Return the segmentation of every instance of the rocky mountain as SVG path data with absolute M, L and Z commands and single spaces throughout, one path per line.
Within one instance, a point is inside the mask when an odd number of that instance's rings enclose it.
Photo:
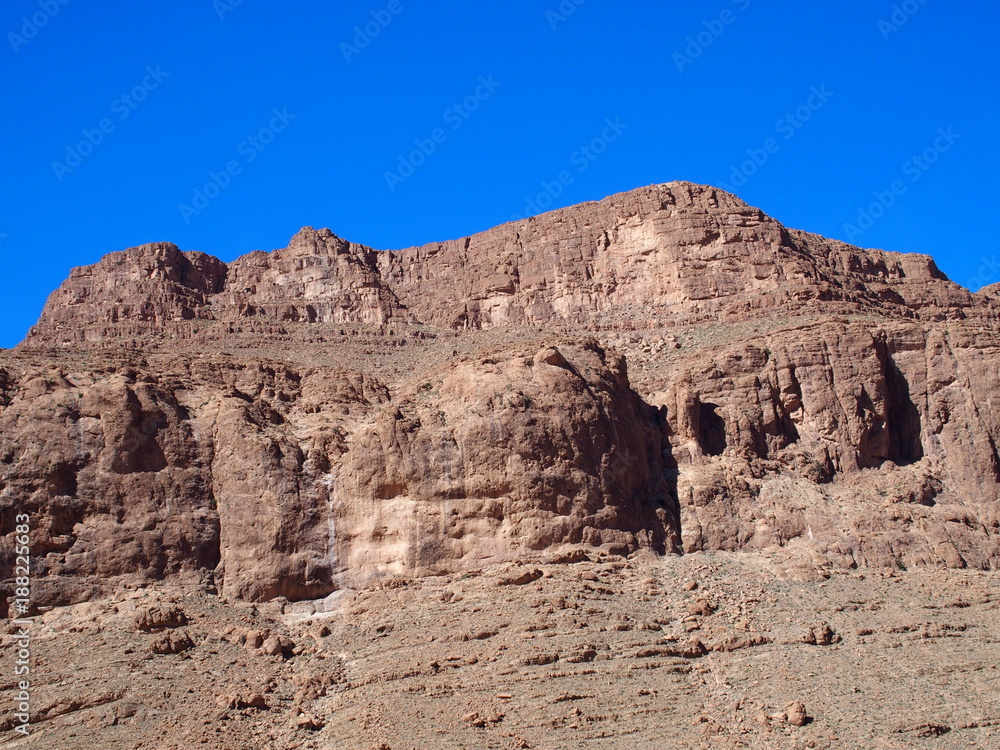
M 52 296 L 24 343 L 0 357 L 0 504 L 7 513 L 30 513 L 38 606 L 85 601 L 123 581 L 192 582 L 237 600 L 311 599 L 388 577 L 449 574 L 584 545 L 619 554 L 761 550 L 800 579 L 857 567 L 943 566 L 995 569 L 1000 563 L 1000 302 L 994 289 L 974 294 L 947 280 L 929 257 L 867 250 L 788 228 L 722 190 L 673 182 L 613 196 L 443 243 L 382 252 L 340 239 L 328 230 L 302 229 L 283 250 L 250 253 L 230 263 L 160 242 L 109 254 L 94 266 L 76 269 Z M 1 541 L 4 586 L 10 591 L 13 534 Z
M 25 342 L 30 345 L 119 342 L 125 339 L 179 341 L 196 335 L 223 336 L 245 322 L 384 325 L 392 321 L 459 330 L 520 326 L 554 329 L 633 330 L 668 324 L 707 322 L 744 322 L 756 316 L 803 313 L 874 314 L 891 318 L 929 321 L 988 316 L 987 294 L 980 298 L 948 281 L 927 256 L 868 251 L 787 228 L 729 194 L 711 187 L 675 183 L 641 189 L 516 222 L 458 240 L 384 253 L 337 238 L 328 230 L 302 229 L 286 248 L 267 253 L 255 251 L 227 265 L 200 252 L 182 252 L 168 243 L 157 243 L 107 255 L 95 266 L 76 269 L 54 294 Z

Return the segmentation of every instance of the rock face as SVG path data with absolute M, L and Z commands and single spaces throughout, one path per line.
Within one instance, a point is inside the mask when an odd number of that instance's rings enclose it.
M 201 253 L 184 253 L 163 242 L 108 255 L 98 265 L 77 269 L 52 296 L 26 343 L 43 345 L 158 338 L 176 341 L 206 330 L 218 337 L 233 332 L 233 322 L 308 323 L 359 323 L 376 327 L 389 322 L 418 322 L 446 329 L 477 329 L 510 326 L 632 330 L 657 323 L 742 322 L 760 314 L 777 315 L 870 313 L 886 317 L 927 320 L 960 319 L 996 310 L 990 294 L 976 296 L 948 281 L 927 256 L 868 251 L 786 227 L 729 194 L 711 187 L 674 183 L 645 188 L 509 224 L 460 240 L 381 253 L 336 237 L 328 230 L 301 229 L 286 248 L 269 253 L 255 251 L 227 265 Z
M 652 400 L 676 415 L 675 454 L 679 463 L 685 549 L 763 549 L 802 540 L 843 565 L 942 564 L 958 567 L 996 566 L 1000 542 L 997 494 L 1000 463 L 996 449 L 997 420 L 991 406 L 998 383 L 994 346 L 983 347 L 982 330 L 963 324 L 925 327 L 906 323 L 863 323 L 828 320 L 760 341 L 735 344 L 677 367 Z
M 605 545 L 624 554 L 645 547 L 661 552 L 679 552 L 679 507 L 667 470 L 671 462 L 663 415 L 630 390 L 623 360 L 588 341 L 579 346 L 469 361 L 427 375 L 432 379 L 390 401 L 386 388 L 366 374 L 184 360 L 158 377 L 129 369 L 83 375 L 53 371 L 24 374 L 17 397 L 0 414 L 0 460 L 5 466 L 2 501 L 6 510 L 31 514 L 37 602 L 82 601 L 120 579 L 138 581 L 171 578 L 194 581 L 211 570 L 225 596 L 254 600 L 318 598 L 343 585 L 394 574 L 421 575 L 509 559 L 566 543 Z M 13 535 L 3 540 L 8 566 L 13 564 Z
M 287 248 L 270 253 L 258 251 L 242 257 L 230 265 L 225 293 L 220 300 L 224 318 L 260 317 L 273 320 L 315 323 L 360 323 L 377 326 L 393 319 L 411 320 L 392 292 L 382 282 L 376 263 L 377 253 L 372 249 L 350 243 L 335 236 L 327 229 L 317 231 L 306 227 L 294 237 Z
M 817 575 L 832 567 L 936 565 L 993 569 L 1000 564 L 1000 338 L 996 290 L 972 294 L 947 280 L 928 257 L 864 250 L 791 229 L 715 188 L 672 182 L 557 211 L 451 242 L 381 253 L 323 231 L 304 229 L 282 251 L 250 253 L 229 264 L 161 243 L 118 252 L 74 273 L 52 296 L 24 344 L 0 357 L 0 507 L 30 514 L 39 603 L 84 600 L 113 580 L 192 579 L 237 599 L 314 598 L 372 578 L 453 572 L 577 543 L 618 551 L 765 550 L 794 574 Z M 4 585 L 11 589 L 12 534 L 1 540 Z
M 56 369 L 26 372 L 19 380 L 17 394 L 0 415 L 0 460 L 5 468 L 2 481 L 4 512 L 29 513 L 35 596 L 41 601 L 80 601 L 88 598 L 109 580 L 127 573 L 149 580 L 195 573 L 218 565 L 219 518 L 211 505 L 211 456 L 194 438 L 188 416 L 171 391 L 132 372 L 87 376 L 72 381 Z M 4 537 L 5 577 L 13 563 L 13 537 Z
M 379 255 L 383 277 L 420 320 L 443 327 L 546 326 L 551 325 L 633 329 L 649 322 L 745 321 L 753 315 L 800 313 L 807 304 L 814 310 L 845 312 L 873 311 L 894 316 L 939 316 L 973 306 L 972 295 L 947 281 L 929 257 L 869 251 L 787 228 L 731 195 L 709 187 L 679 183 L 642 189 L 516 222 L 465 239 Z
M 144 336 L 149 329 L 179 336 L 190 330 L 190 320 L 213 318 L 207 306 L 210 297 L 224 289 L 227 272 L 226 265 L 214 257 L 195 252 L 183 253 L 171 243 L 154 243 L 107 255 L 96 265 L 74 269 L 68 279 L 51 296 L 39 324 L 30 335 L 39 340 L 55 342 L 96 343 L 120 336 Z
M 606 545 L 625 554 L 644 546 L 662 553 L 680 551 L 677 498 L 666 473 L 671 462 L 664 418 L 630 389 L 623 360 L 590 341 L 581 346 L 547 347 L 535 353 L 458 362 L 427 374 L 427 381 L 400 394 L 367 429 L 361 431 L 332 482 L 338 558 L 351 578 L 364 572 L 430 574 L 502 560 L 568 543 Z

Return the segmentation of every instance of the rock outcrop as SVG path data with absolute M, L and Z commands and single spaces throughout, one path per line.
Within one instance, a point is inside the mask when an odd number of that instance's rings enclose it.
M 976 303 L 968 292 L 947 281 L 929 257 L 869 251 L 787 228 L 728 193 L 709 187 L 676 183 L 637 190 L 513 223 L 463 239 L 379 255 L 382 276 L 420 320 L 442 327 L 561 326 L 607 329 L 632 329 L 653 323 L 740 322 L 756 315 L 800 314 L 804 308 L 842 313 L 870 311 L 895 317 L 955 317 Z
M 667 469 L 671 463 L 664 416 L 630 389 L 622 357 L 609 355 L 594 343 L 484 358 L 443 368 L 394 400 L 376 379 L 361 373 L 178 359 L 156 376 L 130 368 L 80 375 L 55 369 L 23 374 L 17 395 L 0 414 L 3 509 L 31 515 L 36 603 L 79 602 L 115 583 L 173 579 L 216 584 L 226 596 L 251 600 L 319 598 L 344 585 L 391 575 L 422 575 L 510 559 L 564 544 L 604 545 L 625 555 L 644 546 L 662 553 L 680 551 L 679 507 Z M 3 538 L 4 565 L 14 564 L 12 535 Z
M 328 323 L 359 323 L 376 326 L 395 319 L 410 320 L 392 291 L 382 282 L 377 265 L 377 254 L 374 250 L 348 242 L 335 236 L 327 229 L 317 231 L 306 227 L 293 237 L 287 248 L 269 253 L 259 251 L 243 256 L 230 264 L 225 293 L 213 303 L 222 307 L 221 316 L 226 319 L 257 317 L 285 322 Z
M 198 571 L 214 569 L 218 563 L 219 518 L 211 503 L 211 454 L 195 438 L 188 415 L 171 390 L 133 371 L 71 375 L 56 368 L 23 372 L 17 383 L 17 393 L 0 414 L 0 459 L 3 514 L 26 513 L 30 516 L 33 596 L 40 603 L 83 601 L 114 579 L 127 574 L 144 580 L 198 575 Z M 3 538 L 4 579 L 9 577 L 15 558 L 12 534 Z
M 337 529 L 337 555 L 350 578 L 369 573 L 432 574 L 508 559 L 569 543 L 604 546 L 625 554 L 644 546 L 661 553 L 680 551 L 677 497 L 668 473 L 671 463 L 664 417 L 630 389 L 623 358 L 609 355 L 593 341 L 579 346 L 547 347 L 533 354 L 523 351 L 448 364 L 425 375 L 427 380 L 399 394 L 369 427 L 362 429 L 331 482 Z
M 942 564 L 955 567 L 993 567 L 1000 559 L 999 459 L 996 448 L 997 420 L 991 405 L 1000 382 L 995 348 L 979 338 L 985 330 L 962 323 L 923 326 L 905 322 L 828 320 L 753 341 L 728 345 L 709 355 L 703 352 L 674 367 L 650 400 L 665 406 L 672 419 L 682 505 L 685 549 L 763 549 L 800 542 L 843 565 Z
M 73 269 L 69 277 L 50 297 L 39 323 L 29 334 L 29 340 L 62 343 L 91 344 L 111 339 L 132 337 L 143 338 L 152 330 L 169 336 L 185 336 L 191 329 L 191 321 L 214 319 L 208 304 L 211 297 L 224 289 L 228 268 L 221 260 L 199 252 L 182 253 L 174 244 L 154 243 L 109 254 L 95 265 Z
M 111 254 L 94 266 L 77 269 L 52 296 L 26 342 L 31 345 L 119 342 L 132 338 L 176 341 L 203 332 L 219 337 L 234 333 L 233 322 L 362 324 L 379 328 L 390 322 L 418 322 L 444 329 L 478 329 L 511 326 L 627 330 L 665 324 L 716 322 L 738 323 L 758 315 L 866 314 L 928 321 L 997 315 L 989 293 L 977 297 L 947 280 L 929 257 L 865 250 L 786 227 L 724 191 L 682 182 L 641 189 L 509 224 L 459 240 L 384 253 L 338 238 L 327 229 L 304 228 L 286 248 L 267 253 L 256 250 L 227 265 L 201 253 L 184 253 L 164 242 Z
M 672 182 L 502 226 L 465 239 L 382 253 L 307 227 L 283 250 L 250 253 L 229 264 L 161 243 L 118 252 L 74 273 L 53 295 L 23 345 L 0 356 L 0 507 L 30 514 L 39 604 L 83 600 L 117 580 L 185 579 L 248 600 L 315 598 L 373 578 L 453 572 L 582 543 L 618 553 L 765 550 L 796 574 L 817 575 L 830 567 L 938 565 L 989 569 L 1000 565 L 1000 318 L 995 289 L 973 294 L 947 280 L 928 257 L 860 249 L 786 227 L 715 188 Z M 12 534 L 1 539 L 3 584 L 11 591 Z

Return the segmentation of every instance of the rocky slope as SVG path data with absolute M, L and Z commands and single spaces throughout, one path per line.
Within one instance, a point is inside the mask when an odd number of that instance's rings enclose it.
M 582 546 L 575 555 L 527 564 L 503 564 L 419 579 L 391 575 L 374 588 L 343 590 L 316 602 L 220 605 L 219 598 L 203 590 L 155 584 L 45 613 L 32 625 L 34 671 L 32 736 L 17 748 L 165 750 L 310 750 L 392 750 L 456 748 L 575 750 L 579 748 L 747 748 L 756 750 L 993 749 L 1000 743 L 1000 606 L 995 573 L 928 569 L 837 572 L 821 584 L 783 580 L 782 570 L 754 553 L 620 557 Z M 0 717 L 0 732 L 14 738 L 8 713 Z M 0 656 L 13 661 L 13 649 L 3 643 Z
M 764 551 L 797 577 L 813 578 L 856 566 L 994 568 L 1000 563 L 1000 407 L 1000 322 L 994 293 L 971 294 L 946 279 L 928 257 L 870 251 L 789 229 L 719 189 L 673 182 L 558 211 L 452 242 L 383 253 L 345 241 L 324 230 L 303 229 L 284 250 L 251 253 L 229 264 L 163 243 L 118 252 L 70 274 L 20 348 L 0 356 L 0 501 L 5 513 L 30 513 L 38 606 L 83 601 L 127 581 L 199 582 L 237 600 L 312 599 L 387 576 L 455 573 L 581 543 L 613 552 Z M 10 590 L 13 535 L 1 540 L 4 585 Z

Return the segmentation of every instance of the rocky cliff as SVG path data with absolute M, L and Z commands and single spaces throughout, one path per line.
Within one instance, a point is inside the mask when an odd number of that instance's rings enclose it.
M 649 187 L 421 248 L 380 252 L 307 227 L 282 250 L 250 253 L 229 264 L 161 242 L 115 253 L 72 274 L 50 299 L 24 344 L 0 357 L 0 501 L 5 513 L 29 512 L 43 603 L 84 600 L 116 580 L 187 579 L 243 599 L 313 598 L 374 577 L 452 572 L 496 561 L 553 553 L 567 543 L 618 551 L 765 550 L 795 575 L 819 576 L 831 567 L 936 565 L 993 569 L 1000 563 L 1000 337 L 996 292 L 971 293 L 947 280 L 928 257 L 861 249 L 788 228 L 722 190 L 683 183 Z M 13 537 L 3 537 L 3 579 L 9 579 Z
M 948 281 L 929 257 L 865 250 L 787 228 L 729 194 L 710 187 L 676 183 L 637 190 L 512 223 L 464 239 L 384 253 L 337 238 L 328 230 L 302 229 L 286 248 L 267 253 L 257 250 L 227 265 L 199 252 L 184 253 L 164 242 L 110 254 L 94 266 L 77 269 L 53 295 L 26 342 L 31 345 L 118 342 L 127 339 L 177 341 L 201 332 L 221 336 L 233 331 L 232 322 L 357 323 L 377 327 L 393 321 L 464 330 L 511 326 L 630 330 L 661 324 L 746 321 L 756 315 L 796 315 L 804 312 L 857 313 L 928 321 L 982 316 L 990 308 L 988 293 L 978 297 Z

